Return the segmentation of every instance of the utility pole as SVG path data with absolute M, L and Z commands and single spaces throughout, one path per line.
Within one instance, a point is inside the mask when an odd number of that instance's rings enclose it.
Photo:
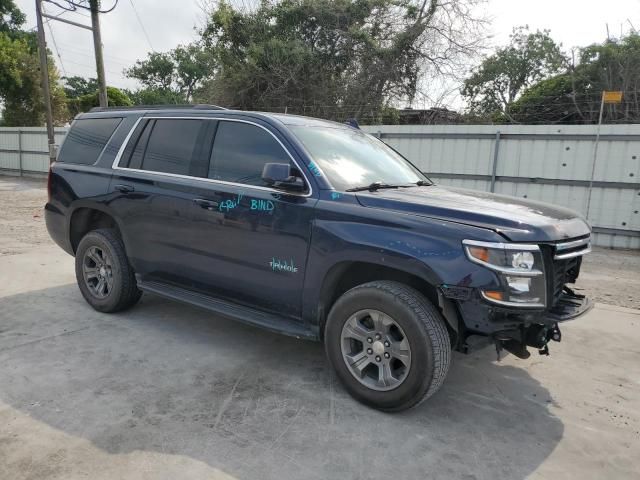
M 47 135 L 48 139 L 49 155 L 50 164 L 56 161 L 55 140 L 49 82 L 46 44 L 42 16 L 42 0 L 36 0 L 37 32 L 38 45 L 40 65 L 42 88 L 45 106 Z
M 88 26 L 80 23 L 57 16 L 50 15 L 44 12 L 42 6 L 42 0 L 35 0 L 37 18 L 39 51 L 42 76 L 42 86 L 47 114 L 47 129 L 50 152 L 50 162 L 55 161 L 55 143 L 52 116 L 49 81 L 48 74 L 46 44 L 43 26 L 43 18 L 57 21 L 92 31 L 94 44 L 94 48 L 99 89 L 98 94 L 100 107 L 108 107 L 108 101 L 105 75 L 102 51 L 102 46 L 99 21 L 100 5 L 100 0 L 88 0 L 89 6 L 77 4 L 75 5 L 85 9 L 89 9 L 91 13 L 92 26 Z
M 99 0 L 90 0 L 90 6 L 95 57 L 97 72 L 97 77 L 99 89 L 99 103 L 101 107 L 108 107 L 108 102 L 103 57 L 99 18 Z
M 600 138 L 600 134 L 605 104 L 617 104 L 622 103 L 624 92 L 620 91 L 602 91 L 598 123 L 593 154 L 591 174 L 588 189 L 586 211 L 585 217 L 588 221 L 590 212 L 593 186 L 598 154 L 598 150 Z

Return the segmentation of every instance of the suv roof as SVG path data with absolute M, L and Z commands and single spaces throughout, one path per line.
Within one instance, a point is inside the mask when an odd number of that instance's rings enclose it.
M 119 111 L 121 110 L 125 111 L 138 110 L 156 110 L 187 109 L 210 110 L 228 110 L 225 108 L 220 106 L 209 104 L 176 104 L 174 105 L 146 105 L 124 106 L 100 107 L 94 107 L 89 112 Z
M 116 114 L 133 115 L 146 115 L 147 113 L 164 114 L 164 113 L 175 114 L 182 113 L 192 115 L 196 113 L 203 116 L 213 112 L 227 116 L 248 116 L 256 118 L 269 119 L 276 120 L 285 125 L 326 126 L 333 127 L 352 128 L 343 123 L 304 116 L 280 113 L 239 110 L 233 110 L 215 105 L 197 104 L 195 105 L 142 105 L 126 107 L 119 106 L 115 107 L 94 107 L 88 112 L 79 114 L 76 118 L 99 118 Z

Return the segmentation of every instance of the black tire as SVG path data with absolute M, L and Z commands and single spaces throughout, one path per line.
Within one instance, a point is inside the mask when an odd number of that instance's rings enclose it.
M 424 296 L 414 289 L 401 283 L 392 281 L 374 281 L 356 287 L 348 291 L 337 300 L 330 311 L 325 328 L 325 348 L 328 358 L 341 382 L 352 396 L 366 405 L 385 411 L 401 411 L 415 406 L 430 397 L 441 387 L 447 374 L 451 359 L 451 347 L 450 338 L 441 314 Z M 358 380 L 351 372 L 343 355 L 342 338 L 344 324 L 354 315 L 361 310 L 377 310 L 391 317 L 403 331 L 403 335 L 409 343 L 411 359 L 410 366 L 403 381 L 391 390 L 381 391 L 369 388 Z
M 80 242 L 76 251 L 75 262 L 76 279 L 81 292 L 86 301 L 97 311 L 108 313 L 118 312 L 133 306 L 140 298 L 142 293 L 137 287 L 134 272 L 128 261 L 123 244 L 117 232 L 112 229 L 99 229 L 87 233 Z M 97 294 L 91 282 L 86 279 L 83 267 L 88 262 L 93 267 L 92 261 L 86 259 L 87 252 L 91 249 L 95 253 L 95 249 L 104 254 L 109 263 L 111 287 L 101 297 Z

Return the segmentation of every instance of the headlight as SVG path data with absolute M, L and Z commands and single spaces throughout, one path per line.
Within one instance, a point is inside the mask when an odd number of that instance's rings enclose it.
M 542 255 L 538 245 L 481 242 L 464 239 L 463 243 L 466 254 L 470 260 L 497 272 L 503 287 L 499 290 L 481 290 L 481 294 L 486 300 L 506 306 L 531 307 L 539 308 L 546 306 L 546 288 Z

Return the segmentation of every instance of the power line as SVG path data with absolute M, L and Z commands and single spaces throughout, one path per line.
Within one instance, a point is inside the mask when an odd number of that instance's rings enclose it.
M 59 42 L 59 45 L 63 47 L 64 50 L 72 52 L 78 54 L 78 55 L 89 56 L 93 58 L 93 54 L 82 49 L 76 45 L 64 42 Z M 129 65 L 134 63 L 138 59 L 134 59 L 105 54 L 104 57 L 116 60 L 114 63 L 119 63 L 125 65 Z
M 43 0 L 55 5 L 63 10 L 71 12 L 77 12 L 78 8 L 90 11 L 91 9 L 90 5 L 88 0 L 82 0 L 80 4 L 74 0 L 60 0 L 60 2 L 56 0 Z M 114 0 L 114 4 L 109 8 L 105 10 L 98 9 L 98 12 L 103 14 L 108 13 L 114 10 L 117 5 L 119 0 Z M 66 1 L 66 4 L 59 3 L 62 1 Z
M 111 12 L 118 5 L 118 0 L 115 0 L 110 9 L 100 10 L 100 0 L 62 0 L 36 0 L 36 8 L 38 31 L 38 40 L 43 91 L 47 108 L 47 127 L 50 146 L 50 156 L 53 161 L 55 157 L 52 146 L 54 142 L 53 135 L 53 126 L 51 103 L 47 70 L 47 63 L 46 46 L 44 34 L 43 17 L 92 31 L 98 87 L 99 105 L 105 108 L 108 104 L 100 27 L 99 14 Z M 76 22 L 62 17 L 65 11 L 74 12 L 79 8 L 89 11 L 91 16 L 91 26 Z M 49 15 L 43 11 L 43 1 L 55 5 L 64 11 L 55 16 Z M 54 40 L 54 45 L 64 71 L 60 52 Z M 53 39 L 53 33 L 49 24 L 50 31 Z
M 129 2 L 134 12 L 138 22 L 142 30 L 148 44 L 151 49 L 151 50 L 155 52 L 155 50 L 153 47 L 148 34 L 141 19 L 135 6 L 133 2 L 133 0 L 129 0 Z
M 79 51 L 81 50 L 75 50 L 67 46 L 61 42 L 59 45 L 61 45 L 60 50 L 64 52 L 68 55 L 79 57 L 88 58 L 95 58 L 90 53 Z M 112 64 L 116 64 L 116 66 L 120 66 L 127 67 L 133 64 L 134 62 L 133 60 L 127 61 L 121 61 L 110 59 L 113 57 L 109 57 L 109 61 L 108 63 Z
M 60 65 L 63 72 L 64 76 L 67 76 L 67 74 L 61 55 L 55 39 L 54 33 L 49 20 L 45 22 L 48 28 L 50 33 L 53 46 L 57 56 L 60 62 Z
M 95 69 L 95 65 L 91 65 L 84 63 L 82 63 L 67 59 L 66 62 L 69 63 L 83 67 L 85 67 L 91 69 Z M 112 74 L 115 75 L 120 75 L 122 74 L 115 71 L 107 70 L 107 72 Z

